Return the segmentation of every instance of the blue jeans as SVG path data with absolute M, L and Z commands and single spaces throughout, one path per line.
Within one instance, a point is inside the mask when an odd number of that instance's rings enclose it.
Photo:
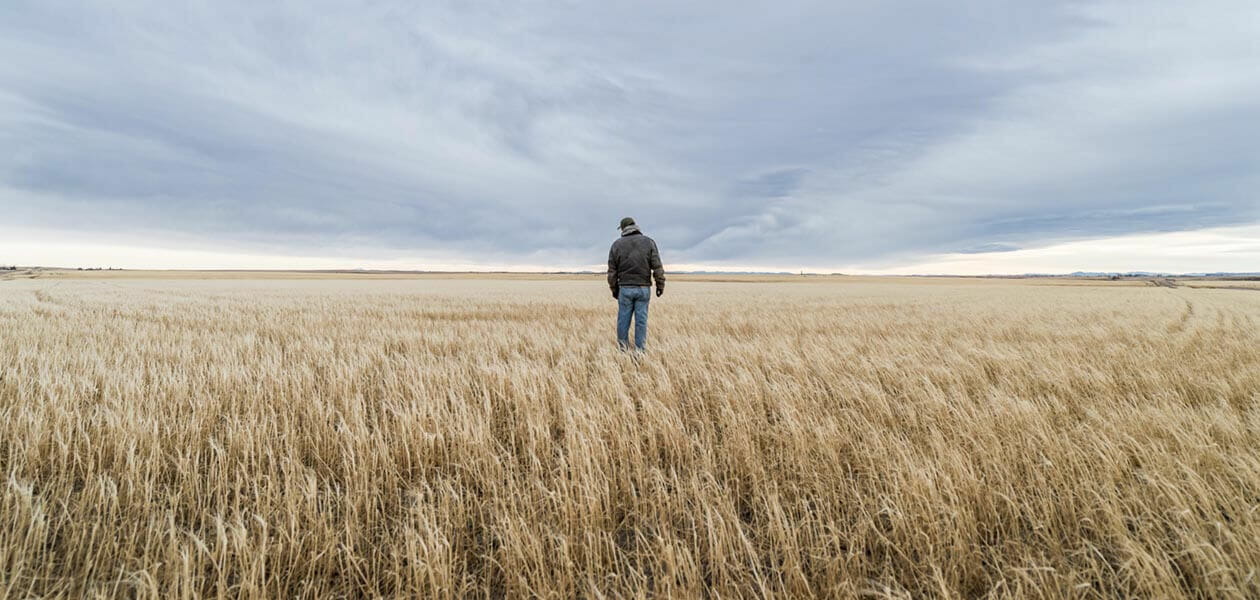
M 647 338 L 648 314 L 648 306 L 651 295 L 651 288 L 647 286 L 621 286 L 619 290 L 618 303 L 617 336 L 620 349 L 625 349 L 629 348 L 629 327 L 632 315 L 635 322 L 635 345 L 638 350 L 644 350 Z

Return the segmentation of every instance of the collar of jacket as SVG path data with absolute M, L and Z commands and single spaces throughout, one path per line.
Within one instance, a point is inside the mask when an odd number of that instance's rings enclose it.
M 637 225 L 630 225 L 622 229 L 621 235 L 624 236 L 641 233 Z

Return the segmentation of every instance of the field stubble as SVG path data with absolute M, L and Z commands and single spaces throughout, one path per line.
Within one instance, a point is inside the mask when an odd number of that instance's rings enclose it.
M 1094 285 L 1054 286 L 1012 281 L 812 280 L 770 283 L 678 282 L 653 306 L 650 352 L 637 361 L 613 348 L 613 303 L 598 280 L 150 281 L 146 280 L 0 281 L 0 595 L 184 597 L 489 596 L 635 596 L 1254 597 L 1260 594 L 1260 334 L 1260 294 L 1246 291 Z

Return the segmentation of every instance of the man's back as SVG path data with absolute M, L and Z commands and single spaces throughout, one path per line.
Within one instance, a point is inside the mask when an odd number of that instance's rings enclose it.
M 635 231 L 624 235 L 615 241 L 610 249 L 608 278 L 611 287 L 627 286 L 651 286 L 654 278 L 658 289 L 663 289 L 665 280 L 663 268 L 658 249 L 654 241 L 641 233 Z
M 613 297 L 618 300 L 617 336 L 620 348 L 629 348 L 628 331 L 632 316 L 635 324 L 635 345 L 638 350 L 644 350 L 647 336 L 648 303 L 651 297 L 650 286 L 655 279 L 657 297 L 663 294 L 665 280 L 663 267 L 657 246 L 652 239 L 642 234 L 632 218 L 625 217 L 619 227 L 622 236 L 615 241 L 610 249 L 608 265 L 608 281 Z

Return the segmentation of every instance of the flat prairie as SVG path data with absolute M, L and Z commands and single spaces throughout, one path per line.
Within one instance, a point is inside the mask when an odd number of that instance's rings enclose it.
M 0 597 L 277 598 L 382 597 L 1034 597 L 1257 598 L 1260 593 L 1260 296 L 1249 289 L 1199 289 L 1101 281 L 812 277 L 677 277 L 651 306 L 649 350 L 643 356 L 617 351 L 613 329 L 615 306 L 600 276 L 69 272 L 35 271 L 5 275 L 0 297 Z

